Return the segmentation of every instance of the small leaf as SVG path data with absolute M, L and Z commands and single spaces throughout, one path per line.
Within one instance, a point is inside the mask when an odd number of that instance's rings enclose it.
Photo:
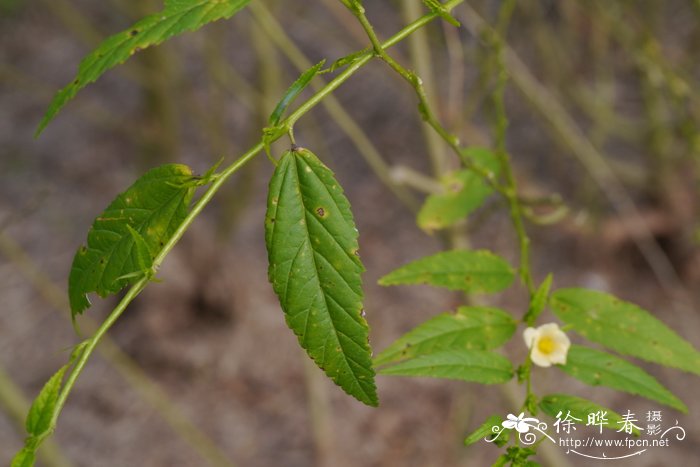
M 150 251 L 149 247 L 145 240 L 138 231 L 135 230 L 131 225 L 127 224 L 126 227 L 134 242 L 133 246 L 136 265 L 140 268 L 141 271 L 145 271 L 150 268 L 153 262 L 154 256 Z
M 440 180 L 445 192 L 428 196 L 417 216 L 417 223 L 420 228 L 428 232 L 450 226 L 463 219 L 483 204 L 487 197 L 493 193 L 493 189 L 478 175 L 469 169 L 449 173 Z M 477 148 L 469 148 L 469 161 L 487 171 L 497 174 L 500 168 L 499 162 L 493 153 L 487 149 Z
M 25 423 L 26 429 L 28 434 L 38 436 L 50 429 L 50 425 L 54 409 L 59 396 L 62 384 L 63 378 L 70 365 L 65 365 L 54 374 L 46 383 L 32 404 Z
M 631 303 L 620 300 L 613 296 L 600 292 L 578 288 L 558 289 L 552 296 L 550 302 L 553 311 L 561 320 L 569 325 L 577 332 L 591 341 L 599 343 L 617 352 L 700 375 L 700 352 L 663 323 L 648 312 Z
M 33 467 L 35 463 L 35 449 L 24 447 L 16 454 L 11 463 L 10 467 Z
M 449 350 L 421 356 L 378 370 L 379 374 L 401 376 L 418 376 L 459 380 L 476 382 L 484 384 L 494 384 L 506 382 L 512 378 L 513 372 L 511 362 L 503 356 L 494 352 L 474 350 L 468 351 Z
M 378 405 L 368 337 L 368 325 L 363 316 L 361 277 L 364 268 L 358 256 L 358 235 L 348 201 L 333 174 L 314 154 L 302 147 L 281 156 L 270 183 L 265 228 L 265 235 L 269 261 L 269 279 L 280 301 L 288 325 L 298 337 L 300 344 L 327 375 L 350 395 L 371 406 Z
M 568 374 L 587 384 L 594 386 L 600 385 L 649 398 L 670 406 L 687 414 L 687 406 L 650 375 L 640 368 L 622 359 L 598 350 L 576 345 L 572 345 L 568 351 L 566 364 L 557 366 Z
M 533 326 L 536 320 L 544 310 L 547 303 L 550 290 L 553 278 L 550 272 L 532 297 L 528 311 L 522 320 L 529 326 Z
M 459 290 L 470 293 L 481 292 L 495 292 L 505 289 L 513 282 L 514 272 L 511 266 L 502 258 L 486 250 L 473 251 L 461 250 L 452 250 L 419 259 L 400 268 L 381 278 L 378 283 L 385 286 L 394 285 L 427 284 L 452 290 Z
M 268 125 L 273 126 L 278 125 L 282 116 L 286 110 L 301 92 L 309 85 L 311 81 L 319 72 L 325 63 L 325 59 L 324 59 L 304 72 L 287 90 L 268 119 Z
M 81 61 L 77 75 L 73 82 L 58 92 L 52 101 L 36 132 L 38 136 L 65 104 L 75 96 L 79 90 L 98 79 L 106 71 L 124 62 L 135 53 L 148 47 L 159 44 L 175 35 L 188 31 L 193 31 L 208 23 L 222 19 L 229 18 L 248 4 L 250 0 L 165 0 L 165 5 L 163 10 L 142 19 L 126 30 L 107 38 L 92 52 Z
M 607 422 L 603 423 L 602 427 L 613 430 L 619 430 L 623 425 L 623 417 L 616 412 L 593 402 L 579 397 L 562 394 L 551 394 L 543 397 L 540 401 L 540 407 L 544 413 L 552 417 L 556 417 L 561 412 L 560 419 L 564 419 L 566 415 L 570 412 L 571 416 L 582 421 L 575 421 L 576 424 L 585 426 L 588 421 L 588 415 L 600 412 L 606 413 Z M 639 430 L 633 428 L 633 432 L 637 437 L 640 433 Z
M 495 425 L 500 428 L 503 421 L 503 418 L 497 415 L 493 415 L 487 419 L 484 423 L 469 435 L 468 435 L 464 441 L 464 445 L 470 445 L 475 443 L 494 434 L 492 429 Z
M 359 50 L 336 60 L 329 68 L 329 72 L 333 72 L 338 69 L 347 66 L 351 64 L 363 56 L 367 54 L 372 52 L 372 48 L 364 48 L 366 49 Z
M 87 245 L 80 248 L 75 255 L 69 278 L 69 296 L 73 318 L 90 306 L 86 294 L 96 292 L 102 297 L 116 293 L 142 275 L 138 274 L 152 267 L 154 257 L 170 239 L 186 216 L 196 185 L 189 167 L 177 164 L 169 164 L 148 171 L 123 193 L 118 196 L 94 222 L 88 234 Z
M 447 8 L 438 0 L 423 0 L 423 2 L 432 12 L 437 14 L 443 18 L 446 21 L 456 27 L 460 27 L 460 23 L 452 16 Z
M 490 350 L 498 347 L 507 341 L 515 331 L 516 323 L 510 314 L 497 308 L 485 307 L 459 307 L 456 313 L 443 313 L 421 324 L 394 342 L 377 356 L 374 360 L 375 367 L 397 361 L 446 350 Z

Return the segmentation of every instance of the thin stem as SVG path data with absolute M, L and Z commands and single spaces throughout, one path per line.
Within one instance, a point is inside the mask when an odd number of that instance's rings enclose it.
M 591 142 L 585 135 L 580 127 L 555 96 L 538 81 L 529 69 L 507 44 L 504 49 L 505 66 L 514 84 L 541 115 L 561 142 L 565 144 L 578 159 L 620 216 L 621 220 L 664 289 L 672 298 L 676 295 L 682 295 L 676 299 L 685 306 L 693 301 L 683 288 L 682 282 L 666 254 L 659 246 L 630 195 L 620 181 L 604 155 Z M 465 5 L 461 21 L 475 36 L 491 28 L 476 11 Z
M 20 430 L 24 430 L 26 415 L 30 407 L 30 403 L 26 399 L 22 391 L 5 371 L 0 365 L 0 405 L 13 420 Z M 53 442 L 47 442 L 43 451 L 39 453 L 39 458 L 43 464 L 49 467 L 73 467 L 74 465 L 63 453 L 57 444 Z
M 502 63 L 502 51 L 499 50 L 497 91 L 493 93 L 497 116 L 496 133 L 496 152 L 501 162 L 506 181 L 506 187 L 501 187 L 495 181 L 493 175 L 475 165 L 468 167 L 481 176 L 503 196 L 508 203 L 512 222 L 519 240 L 520 250 L 520 276 L 531 295 L 535 289 L 530 269 L 529 252 L 530 241 L 524 226 L 522 209 L 518 200 L 517 186 L 508 155 L 505 149 L 505 133 L 507 126 L 507 120 L 503 103 L 503 95 L 507 78 L 507 74 Z M 381 58 L 413 87 L 419 100 L 419 109 L 424 119 L 452 149 L 460 157 L 461 151 L 458 139 L 444 128 L 435 115 L 428 101 L 425 89 L 421 80 L 416 74 L 406 69 L 391 57 L 380 42 L 371 24 L 365 14 L 364 9 L 359 3 L 353 2 L 350 10 L 356 17 L 366 32 L 376 54 Z M 502 9 L 501 23 L 504 29 L 515 2 L 510 0 Z M 497 33 L 494 38 L 500 37 Z
M 405 205 L 412 211 L 417 211 L 419 206 L 418 202 L 412 194 L 405 188 L 396 184 L 391 177 L 391 168 L 364 131 L 347 111 L 335 96 L 330 95 L 321 102 L 325 109 L 331 116 L 335 124 L 343 130 L 381 182 Z M 296 46 L 283 27 L 275 18 L 266 6 L 260 2 L 253 2 L 249 7 L 255 19 L 278 47 L 283 54 L 289 59 L 300 72 L 307 70 L 313 65 L 303 52 Z M 318 80 L 311 83 L 312 87 L 317 90 L 323 87 L 317 84 Z
M 505 195 L 508 201 L 510 216 L 518 239 L 520 251 L 520 258 L 519 271 L 521 279 L 527 288 L 531 296 L 536 292 L 530 266 L 530 240 L 525 228 L 523 220 L 524 215 L 518 197 L 517 183 L 514 174 L 509 154 L 506 147 L 506 134 L 508 123 L 504 99 L 505 90 L 508 80 L 508 76 L 504 61 L 504 37 L 510 17 L 516 4 L 515 0 L 507 0 L 500 8 L 497 29 L 491 33 L 491 37 L 494 49 L 496 77 L 496 86 L 491 95 L 494 109 L 495 145 L 496 154 L 499 159 L 506 183 Z
M 106 334 L 101 340 L 97 350 L 120 374 L 141 397 L 154 408 L 178 435 L 204 459 L 209 461 L 214 465 L 231 465 L 225 455 L 208 436 L 196 427 L 181 411 L 161 388 L 147 376 L 144 371 Z M 0 232 L 0 253 L 9 261 L 31 286 L 34 291 L 51 307 L 61 312 L 61 316 L 69 319 L 71 313 L 69 304 L 62 289 L 41 271 L 19 244 L 3 232 Z M 81 323 L 91 332 L 98 328 L 97 323 L 88 316 L 84 316 Z M 42 459 L 52 455 L 48 444 L 44 447 Z M 27 409 L 22 411 L 26 415 Z
M 434 68 L 431 58 L 431 54 L 426 31 L 422 29 L 410 37 L 407 41 L 409 47 L 411 64 L 417 75 L 421 77 L 422 85 L 425 90 L 426 101 L 431 109 L 434 105 L 439 105 L 434 85 Z M 439 177 L 449 170 L 449 162 L 446 157 L 447 156 L 445 143 L 433 129 L 426 124 L 422 124 L 422 129 L 432 167 L 433 176 Z M 404 0 L 403 5 L 403 14 L 406 19 L 414 18 L 420 15 L 422 4 L 420 0 Z
M 130 287 L 122 299 L 98 328 L 93 336 L 86 341 L 71 370 L 60 393 L 51 417 L 49 429 L 37 438 L 37 446 L 55 430 L 58 418 L 71 392 L 91 355 L 102 338 L 130 304 L 147 285 L 151 277 L 146 275 Z M 165 244 L 154 260 L 152 270 L 156 272 L 164 260 L 197 217 L 225 182 L 230 177 L 264 149 L 264 142 L 260 141 L 224 170 L 213 177 L 209 187 L 194 205 L 185 218 Z M 313 108 L 348 79 L 363 66 L 369 62 L 374 55 L 372 52 L 365 52 L 342 72 L 286 118 L 280 125 L 290 130 L 296 121 Z M 405 27 L 379 47 L 385 48 L 391 47 L 437 17 L 437 14 L 432 13 L 424 16 Z M 465 0 L 453 0 L 444 6 L 452 8 Z M 275 140 L 284 136 L 279 134 Z
M 86 364 L 88 359 L 101 338 L 120 316 L 129 304 L 145 287 L 149 280 L 146 276 L 131 287 L 116 307 L 99 327 L 95 333 L 87 342 L 76 361 L 60 393 L 50 421 L 50 429 L 38 436 L 37 445 L 41 443 L 43 439 L 51 435 L 56 425 L 58 417 L 69 395 L 79 376 Z

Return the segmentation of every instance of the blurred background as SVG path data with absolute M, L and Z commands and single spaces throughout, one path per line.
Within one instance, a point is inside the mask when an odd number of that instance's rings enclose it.
M 97 213 L 148 168 L 171 161 L 188 164 L 201 174 L 223 155 L 228 163 L 257 142 L 273 106 L 300 71 L 323 58 L 333 60 L 369 45 L 362 31 L 339 1 L 258 1 L 229 21 L 219 22 L 140 53 L 80 93 L 37 140 L 32 135 L 54 92 L 72 80 L 81 58 L 105 38 L 162 6 L 157 1 L 0 0 L 0 464 L 5 466 L 22 443 L 27 403 L 68 356 L 65 349 L 77 342 L 68 314 L 65 290 L 71 261 Z M 128 309 L 86 369 L 62 413 L 56 434 L 38 462 L 43 466 L 488 466 L 501 452 L 484 442 L 464 448 L 463 438 L 492 414 L 509 414 L 522 401 L 522 390 L 449 381 L 378 377 L 380 408 L 370 409 L 348 397 L 307 360 L 289 329 L 267 279 L 263 227 L 267 183 L 273 166 L 261 155 L 229 182 L 165 261 L 159 277 Z M 536 281 L 553 272 L 555 287 L 580 285 L 608 291 L 648 309 L 700 348 L 699 141 L 700 1 L 559 0 L 518 2 L 507 37 L 506 66 L 511 77 L 505 97 L 510 120 L 508 143 L 523 196 L 544 200 L 543 214 L 562 211 L 546 204 L 558 193 L 569 211 L 550 225 L 529 224 Z M 335 171 L 353 206 L 365 265 L 366 307 L 373 347 L 380 350 L 418 323 L 461 304 L 464 297 L 428 287 L 380 288 L 377 279 L 405 262 L 443 249 L 450 241 L 493 250 L 517 264 L 517 247 L 505 207 L 494 199 L 446 236 L 425 234 L 415 226 L 415 210 L 425 195 L 418 188 L 457 164 L 421 122 L 412 90 L 379 61 L 368 65 L 295 126 L 296 142 L 311 149 Z M 462 28 L 436 21 L 391 51 L 401 63 L 420 72 L 441 121 L 467 145 L 491 145 L 489 46 L 482 27 L 493 22 L 501 2 L 481 0 L 461 5 L 453 11 Z M 698 377 L 644 363 L 640 364 L 688 404 L 690 415 L 603 388 L 589 388 L 553 369 L 535 371 L 537 393 L 566 392 L 588 398 L 619 412 L 663 410 L 665 426 L 677 422 L 687 430 L 687 438 L 634 458 L 634 466 L 691 465 L 700 455 Z M 425 11 L 419 0 L 364 2 L 381 38 L 386 38 Z M 502 295 L 480 299 L 522 316 L 528 297 L 518 284 Z M 584 466 L 592 463 L 554 448 L 538 456 L 544 466 Z M 97 300 L 81 324 L 85 331 L 105 316 L 117 299 Z M 526 349 L 517 335 L 505 350 L 518 362 Z M 287 142 L 274 146 L 278 156 Z

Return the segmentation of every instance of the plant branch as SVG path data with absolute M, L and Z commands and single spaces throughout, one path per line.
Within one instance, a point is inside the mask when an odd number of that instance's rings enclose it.
M 130 304 L 147 285 L 152 276 L 147 274 L 130 287 L 124 296 L 96 331 L 94 335 L 87 340 L 79 353 L 60 393 L 51 417 L 49 429 L 37 438 L 37 446 L 55 430 L 58 418 L 71 392 L 91 355 L 102 338 Z M 153 261 L 152 270 L 155 273 L 167 256 L 197 217 L 225 182 L 229 178 L 264 149 L 265 141 L 260 141 L 221 172 L 213 175 L 211 184 L 194 205 L 186 217 L 166 243 Z M 287 117 L 279 126 L 291 130 L 296 121 L 321 102 L 362 67 L 368 63 L 374 55 L 371 51 L 358 55 L 357 59 Z M 430 13 L 418 19 L 401 30 L 384 43 L 378 45 L 383 49 L 393 46 L 440 15 Z M 465 0 L 453 0 L 444 6 L 452 8 Z M 276 140 L 283 137 L 285 133 L 280 133 L 271 139 Z
M 605 158 L 584 134 L 579 126 L 552 93 L 539 83 L 528 68 L 509 46 L 504 46 L 504 62 L 509 75 L 516 86 L 549 124 L 552 130 L 570 149 L 590 175 L 620 215 L 621 220 L 664 289 L 672 296 L 674 291 L 679 292 L 684 290 L 680 279 L 668 257 L 658 245 L 631 197 L 619 180 Z M 462 11 L 462 21 L 475 36 L 491 28 L 471 7 L 466 6 Z M 691 304 L 690 297 L 684 296 L 683 301 Z

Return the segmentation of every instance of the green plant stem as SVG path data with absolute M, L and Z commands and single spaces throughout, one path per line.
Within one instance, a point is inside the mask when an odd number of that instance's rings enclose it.
M 646 223 L 631 197 L 619 180 L 606 159 L 584 134 L 579 126 L 554 95 L 539 82 L 528 68 L 509 46 L 504 46 L 505 65 L 513 83 L 540 114 L 560 140 L 565 144 L 578 159 L 620 215 L 620 219 L 664 289 L 671 296 L 683 294 L 682 301 L 688 304 L 693 302 L 685 293 L 680 279 L 668 257 L 656 242 Z M 491 27 L 472 9 L 465 4 L 460 18 L 468 29 L 477 36 Z
M 417 75 L 421 77 L 422 86 L 425 90 L 426 101 L 427 107 L 432 108 L 437 101 L 437 95 L 434 85 L 433 72 L 434 68 L 431 58 L 431 54 L 427 35 L 425 30 L 420 30 L 406 41 L 409 47 L 411 63 Z M 445 174 L 449 169 L 445 145 L 440 136 L 425 124 L 421 125 L 433 171 L 434 177 L 439 177 Z M 408 20 L 420 16 L 422 5 L 421 0 L 403 0 L 403 17 Z
M 421 79 L 414 73 L 406 69 L 390 56 L 386 51 L 386 46 L 380 42 L 371 24 L 365 14 L 364 9 L 357 1 L 353 1 L 350 10 L 356 17 L 365 31 L 370 41 L 376 55 L 388 64 L 392 69 L 406 80 L 414 89 L 419 100 L 419 110 L 423 118 L 455 151 L 459 156 L 459 143 L 456 137 L 448 132 L 439 122 L 429 104 L 426 92 Z M 444 7 L 451 8 L 448 4 L 453 2 L 448 2 Z
M 132 285 L 118 304 L 98 328 L 93 336 L 89 338 L 67 377 L 59 396 L 47 431 L 38 438 L 37 446 L 55 430 L 58 418 L 72 390 L 97 344 L 130 304 L 147 285 L 151 278 L 148 274 Z M 186 217 L 166 243 L 153 261 L 152 271 L 156 272 L 164 260 L 204 208 L 219 190 L 226 180 L 264 149 L 264 142 L 260 141 L 220 173 L 215 174 L 209 187 L 194 205 Z M 286 118 L 280 125 L 290 130 L 298 119 L 313 108 L 371 60 L 374 55 L 372 52 L 366 52 L 337 76 Z M 399 42 L 440 15 L 430 13 L 418 19 L 401 30 L 380 46 L 387 48 Z M 465 0 L 453 0 L 444 5 L 451 9 Z M 274 140 L 281 138 L 284 134 L 277 136 Z
M 505 0 L 500 9 L 497 29 L 492 36 L 495 52 L 496 88 L 491 94 L 495 115 L 495 144 L 496 154 L 500 161 L 506 184 L 506 189 L 504 193 L 508 201 L 510 216 L 519 241 L 520 255 L 519 274 L 531 297 L 536 292 L 530 266 L 530 241 L 523 222 L 524 215 L 518 196 L 517 184 L 509 154 L 506 147 L 506 134 L 508 123 L 504 99 L 504 94 L 508 79 L 508 75 L 505 68 L 503 52 L 505 31 L 516 3 L 515 0 Z
M 326 110 L 330 114 L 334 121 L 345 133 L 352 142 L 379 179 L 405 205 L 413 211 L 417 211 L 419 207 L 418 202 L 410 192 L 402 187 L 397 185 L 391 177 L 391 169 L 378 150 L 363 130 L 349 114 L 335 96 L 329 95 L 322 103 Z M 263 3 L 253 2 L 249 7 L 255 19 L 287 58 L 291 61 L 298 70 L 302 72 L 310 68 L 313 64 L 294 43 L 282 26 Z M 315 81 L 310 84 L 316 90 L 321 89 Z
M 117 344 L 107 335 L 102 338 L 97 350 L 120 374 L 141 397 L 155 409 L 172 429 L 204 459 L 215 465 L 231 465 L 226 457 L 214 443 L 186 417 L 161 388 L 147 376 L 137 363 L 121 350 Z M 49 305 L 59 311 L 66 320 L 70 319 L 71 312 L 65 293 L 42 272 L 22 248 L 10 237 L 0 230 L 0 253 L 8 260 L 27 281 L 38 295 Z M 99 326 L 88 316 L 82 318 L 81 324 L 91 332 Z M 46 458 L 51 454 L 51 450 L 46 448 Z M 29 406 L 27 402 L 27 409 L 22 411 L 24 416 L 27 412 Z
M 505 133 L 507 122 L 502 104 L 504 87 L 507 75 L 504 69 L 499 73 L 498 90 L 494 94 L 498 110 L 497 135 L 496 139 L 498 146 L 496 151 L 501 161 L 505 175 L 507 185 L 502 187 L 496 183 L 492 175 L 476 166 L 469 167 L 481 176 L 499 192 L 507 200 L 510 210 L 511 218 L 519 240 L 520 248 L 520 276 L 531 295 L 535 289 L 530 270 L 529 251 L 530 241 L 524 226 L 522 208 L 519 202 L 517 192 L 517 186 L 508 155 L 505 149 Z M 421 78 L 401 65 L 388 54 L 376 35 L 372 26 L 365 14 L 364 9 L 357 1 L 352 1 L 349 9 L 356 17 L 367 34 L 376 55 L 383 59 L 392 69 L 406 80 L 414 89 L 419 100 L 419 109 L 424 119 L 453 150 L 458 157 L 462 152 L 457 138 L 449 133 L 440 123 L 430 105 Z M 509 2 L 503 10 L 509 14 L 508 10 L 512 11 L 515 2 Z

